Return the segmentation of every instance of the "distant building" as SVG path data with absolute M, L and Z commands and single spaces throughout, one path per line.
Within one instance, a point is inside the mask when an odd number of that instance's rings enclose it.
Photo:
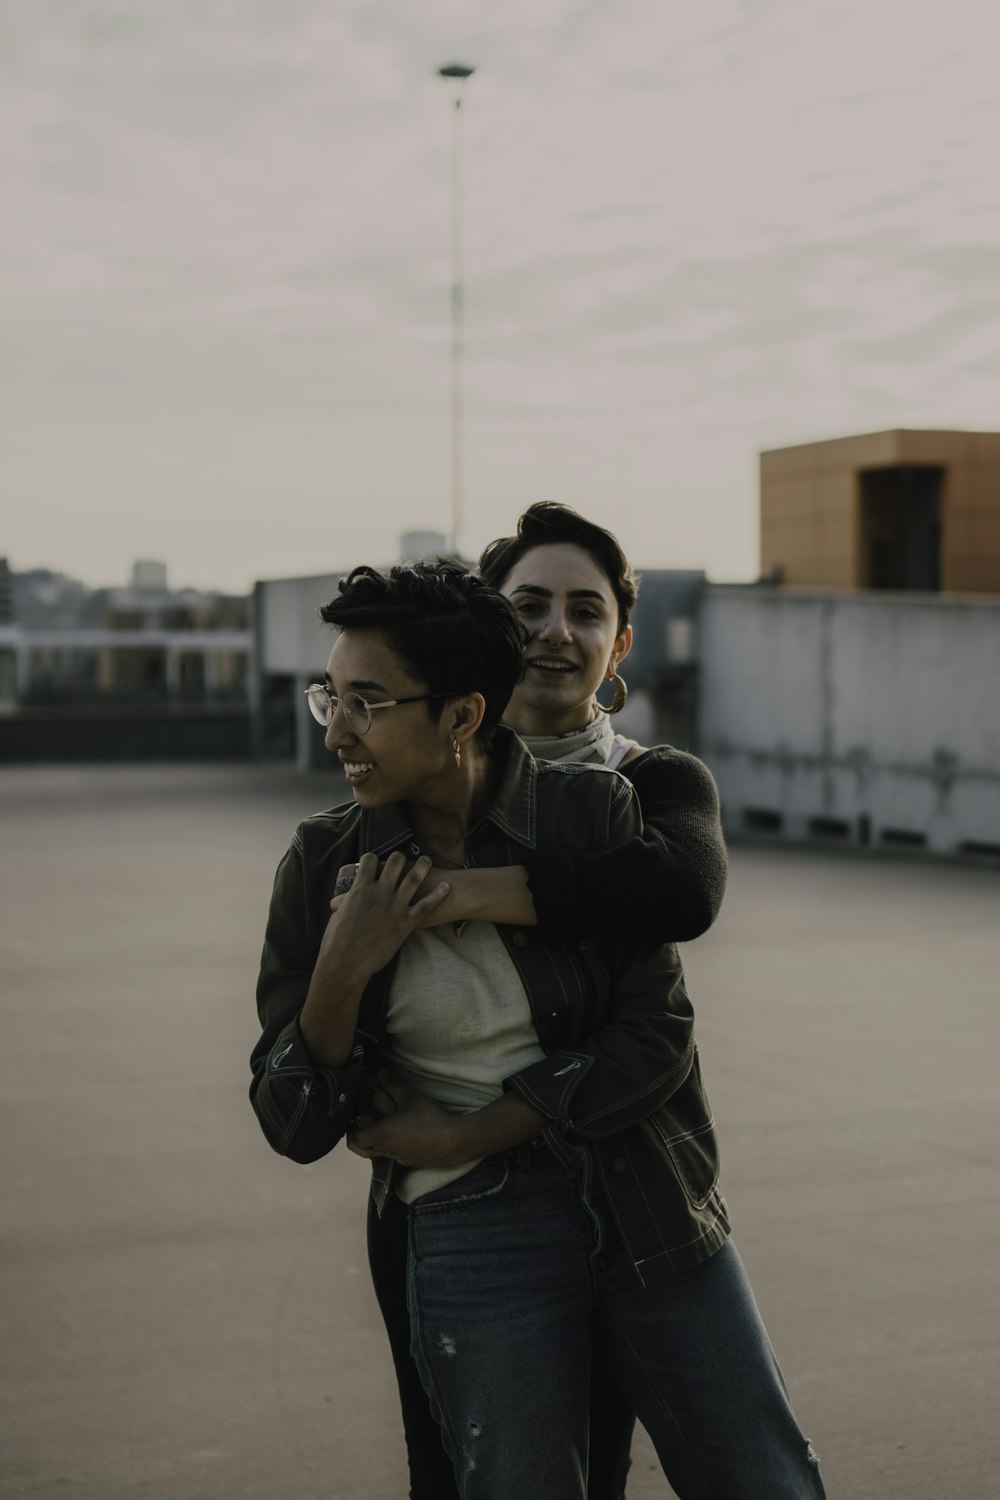
M 763 452 L 760 456 L 760 546 L 762 578 L 791 586 L 985 594 L 1000 593 L 1000 433 L 908 430 L 902 429 L 812 443 Z
M 3 557 L 0 561 L 0 713 L 10 710 L 17 704 L 17 645 L 20 633 L 15 624 L 13 586 L 12 577 L 7 558 Z
M 11 575 L 14 622 L 0 625 L 0 760 L 142 758 L 153 755 L 163 758 L 247 754 L 249 743 L 248 692 L 253 645 L 248 598 L 193 590 L 169 590 L 163 563 L 141 562 L 134 566 L 130 587 L 92 591 L 78 581 L 43 568 Z M 0 569 L 0 608 L 5 583 Z
M 132 578 L 132 585 L 135 590 L 141 592 L 167 592 L 167 565 L 159 561 L 149 560 L 137 560 L 133 563 Z
M 13 587 L 11 574 L 7 557 L 0 557 L 0 625 L 10 625 L 14 619 L 13 594 Z
M 444 534 L 434 530 L 413 530 L 403 534 L 400 539 L 400 555 L 402 560 L 409 560 L 434 557 L 448 554 L 448 543 Z

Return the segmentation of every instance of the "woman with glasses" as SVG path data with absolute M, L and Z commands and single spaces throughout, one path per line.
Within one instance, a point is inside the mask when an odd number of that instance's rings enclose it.
M 639 589 L 632 569 L 615 536 L 564 505 L 542 502 L 521 515 L 515 535 L 492 541 L 479 561 L 480 576 L 511 598 L 526 635 L 526 667 L 504 714 L 504 723 L 515 729 L 536 758 L 597 763 L 616 768 L 631 780 L 641 804 L 643 830 L 614 849 L 536 848 L 509 866 L 448 871 L 449 895 L 427 920 L 433 923 L 479 918 L 541 928 L 568 943 L 591 937 L 678 941 L 699 937 L 715 919 L 725 890 L 726 856 L 715 784 L 702 761 L 666 745 L 648 751 L 613 729 L 613 716 L 624 706 L 627 690 L 620 670 L 632 644 L 631 615 Z M 414 1500 L 443 1500 L 456 1492 L 439 1434 L 409 1350 L 409 1319 L 404 1295 L 407 1254 L 407 1223 L 404 1205 L 391 1201 L 381 1217 L 369 1211 L 369 1254 L 375 1288 L 390 1339 L 399 1386 Z M 593 1370 L 588 1500 L 621 1500 L 629 1467 L 634 1416 L 597 1356 Z M 361 1132 L 357 1149 L 371 1151 L 395 1142 L 383 1125 L 377 1135 Z M 414 1128 L 399 1087 L 393 1095 L 402 1108 L 394 1127 L 400 1135 Z M 324 723 L 326 707 L 321 690 L 312 697 L 313 711 Z M 446 875 L 435 870 L 424 886 L 428 891 Z
M 537 853 L 615 848 L 640 832 L 636 800 L 626 780 L 599 766 L 536 762 L 497 720 L 520 673 L 520 635 L 513 607 L 477 580 L 443 565 L 352 574 L 323 615 L 342 629 L 329 664 L 327 745 L 338 755 L 356 802 L 302 823 L 276 878 L 257 994 L 263 1033 L 252 1058 L 254 1106 L 271 1145 L 298 1161 L 315 1160 L 352 1129 L 356 1149 L 375 1158 L 374 1204 L 382 1213 L 393 1193 L 408 1206 L 413 1351 L 464 1500 L 529 1493 L 555 1500 L 586 1495 L 591 1348 L 594 1344 L 651 1435 L 677 1494 L 781 1498 L 822 1495 L 817 1469 L 797 1426 L 735 1254 L 717 1181 L 717 1155 L 679 962 L 673 946 L 613 937 L 570 944 L 528 927 L 460 917 L 423 927 L 448 902 L 448 877 L 421 893 L 428 871 L 517 865 Z M 349 893 L 336 898 L 337 871 L 353 861 L 357 873 Z

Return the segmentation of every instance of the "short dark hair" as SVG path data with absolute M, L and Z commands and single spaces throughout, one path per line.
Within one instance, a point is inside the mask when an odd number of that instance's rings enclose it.
M 500 719 L 523 670 L 523 631 L 510 601 L 480 578 L 453 561 L 440 559 L 395 565 L 384 574 L 369 566 L 359 566 L 339 582 L 338 595 L 319 611 L 323 620 L 342 629 L 370 629 L 380 633 L 428 692 L 441 695 L 426 704 L 433 723 L 440 718 L 446 698 L 481 692 L 487 704 L 479 733 L 487 740 Z
M 529 506 L 519 518 L 516 535 L 496 539 L 488 544 L 480 557 L 479 570 L 481 577 L 494 588 L 500 589 L 520 559 L 536 547 L 560 543 L 576 545 L 587 552 L 608 578 L 618 605 L 618 629 L 624 631 L 638 596 L 638 581 L 616 537 L 609 531 L 586 519 L 570 507 L 556 502 L 539 502 Z

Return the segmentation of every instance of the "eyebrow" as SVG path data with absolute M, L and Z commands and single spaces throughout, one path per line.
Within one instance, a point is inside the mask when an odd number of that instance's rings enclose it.
M 553 597 L 553 590 L 541 586 L 530 584 L 522 584 L 515 588 L 511 593 L 525 592 L 547 598 Z M 603 603 L 607 602 L 604 595 L 598 590 L 583 589 L 567 590 L 566 598 L 591 598 L 599 600 Z
M 363 690 L 372 690 L 386 694 L 388 696 L 389 691 L 380 684 L 372 680 L 360 679 L 354 679 L 349 684 L 349 689 L 354 691 Z M 332 688 L 333 684 L 332 679 L 328 671 L 324 674 L 324 682 Z

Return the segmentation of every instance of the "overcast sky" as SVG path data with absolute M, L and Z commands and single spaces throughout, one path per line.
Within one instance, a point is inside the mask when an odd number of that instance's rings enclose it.
M 757 570 L 757 452 L 762 448 L 893 426 L 1000 428 L 1000 20 L 996 0 L 712 0 L 506 0 L 504 6 L 461 0 L 5 0 L 0 15 L 0 153 L 5 181 L 0 292 L 4 500 L 0 547 L 15 568 L 48 564 L 97 584 L 124 581 L 136 556 L 166 560 L 172 583 L 245 589 L 254 578 L 313 572 L 392 557 L 401 530 L 449 527 L 448 251 L 452 109 L 435 67 L 454 58 L 477 66 L 464 104 L 466 323 L 466 552 L 474 552 L 535 498 L 563 499 L 615 528 L 640 566 L 706 567 L 714 579 L 751 578 Z

